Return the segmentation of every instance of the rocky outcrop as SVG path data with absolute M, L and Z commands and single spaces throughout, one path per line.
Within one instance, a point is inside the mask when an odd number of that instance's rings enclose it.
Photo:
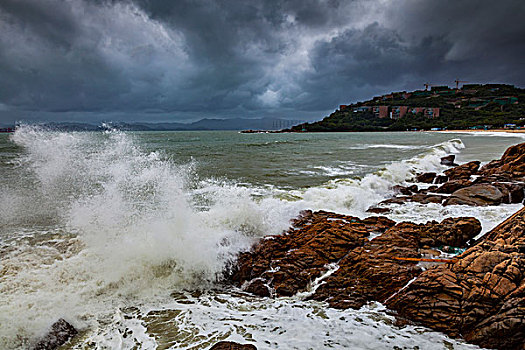
M 472 185 L 472 182 L 468 180 L 462 179 L 460 180 L 453 180 L 446 182 L 435 190 L 437 193 L 441 193 L 450 194 L 462 188 Z
M 514 180 L 525 181 L 525 142 L 517 145 L 509 147 L 502 156 L 501 159 L 490 162 L 481 168 L 480 173 L 485 176 L 496 175 L 504 176 Z
M 354 217 L 325 212 L 317 212 L 305 211 L 300 218 L 294 221 L 292 229 L 282 235 L 268 236 L 260 242 L 248 253 L 241 254 L 238 260 L 238 269 L 233 276 L 233 280 L 240 284 L 247 291 L 262 296 L 289 296 L 306 289 L 309 283 L 326 271 L 326 265 L 340 261 L 351 249 L 362 246 L 368 241 L 367 237 L 372 233 L 382 233 L 395 224 L 392 220 L 382 217 L 369 218 L 364 220 Z
M 60 319 L 52 325 L 50 330 L 47 335 L 34 346 L 33 350 L 48 350 L 55 349 L 59 347 L 64 344 L 76 335 L 78 332 L 73 326 L 63 319 Z
M 254 345 L 250 344 L 241 344 L 233 342 L 223 341 L 221 341 L 212 346 L 209 350 L 257 350 L 257 349 Z
M 288 296 L 305 291 L 308 298 L 327 301 L 331 306 L 339 308 L 359 307 L 371 300 L 384 301 L 422 271 L 415 261 L 407 261 L 403 258 L 421 258 L 421 249 L 443 245 L 464 246 L 466 242 L 480 232 L 481 228 L 479 221 L 473 218 L 449 218 L 440 223 L 417 224 L 406 222 L 397 224 L 384 217 L 371 217 L 363 220 L 353 217 L 324 212 L 305 212 L 302 217 L 295 221 L 293 228 L 283 235 L 266 237 L 249 252 L 241 254 L 238 261 L 238 269 L 231 278 L 246 291 L 262 296 Z M 315 285 L 318 278 L 323 278 L 323 283 Z
M 422 271 L 417 262 L 397 259 L 421 257 L 421 248 L 445 245 L 463 246 L 470 239 L 480 232 L 481 228 L 479 221 L 472 218 L 449 218 L 440 223 L 434 222 L 419 225 L 408 222 L 400 223 L 389 229 L 382 235 L 372 239 L 367 245 L 352 250 L 339 263 L 339 268 L 324 281 L 311 297 L 312 299 L 326 301 L 333 307 L 340 308 L 358 308 L 370 301 L 378 301 L 383 302 L 421 273 Z
M 477 172 L 480 166 L 480 161 L 472 161 L 447 170 L 443 173 L 448 177 L 449 180 L 453 180 L 468 179 L 473 175 L 477 174 Z
M 475 206 L 498 205 L 504 203 L 522 203 L 525 198 L 525 143 L 508 148 L 501 159 L 489 163 L 480 169 L 480 161 L 473 161 L 445 170 L 444 175 L 433 173 L 426 173 L 418 174 L 415 178 L 415 182 L 436 184 L 425 189 L 417 189 L 417 185 L 405 186 L 393 186 L 394 197 L 381 202 L 379 206 L 369 208 L 372 213 L 385 213 L 390 210 L 383 205 L 396 204 L 401 204 L 409 202 L 417 202 L 422 204 L 435 203 L 440 203 L 444 205 L 468 205 Z M 442 158 L 442 163 L 450 164 L 451 156 Z
M 503 349 L 522 349 L 525 342 L 525 207 L 486 235 L 480 243 L 464 252 L 455 263 L 425 271 L 411 284 L 387 301 L 387 306 L 397 311 L 399 317 L 409 319 L 454 336 L 461 336 L 468 341 L 484 347 Z

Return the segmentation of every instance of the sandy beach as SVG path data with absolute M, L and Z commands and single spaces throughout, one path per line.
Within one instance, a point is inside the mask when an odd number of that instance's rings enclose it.
M 465 129 L 461 130 L 432 130 L 431 132 L 453 133 L 474 133 L 472 132 L 489 133 L 499 132 L 508 133 L 525 133 L 525 129 L 490 129 L 486 130 L 482 129 Z

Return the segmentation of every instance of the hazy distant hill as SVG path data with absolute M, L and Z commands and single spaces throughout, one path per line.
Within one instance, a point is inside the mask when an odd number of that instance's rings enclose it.
M 120 130 L 133 131 L 182 131 L 205 130 L 244 130 L 248 129 L 267 130 L 278 130 L 291 127 L 304 122 L 299 120 L 292 120 L 273 118 L 264 118 L 254 119 L 242 118 L 220 119 L 212 119 L 206 118 L 190 123 L 182 123 L 172 122 L 168 123 L 114 122 L 109 122 L 105 124 Z M 95 131 L 104 129 L 105 127 L 99 124 L 64 122 L 50 122 L 48 123 L 38 124 L 44 127 L 56 130 L 77 131 Z

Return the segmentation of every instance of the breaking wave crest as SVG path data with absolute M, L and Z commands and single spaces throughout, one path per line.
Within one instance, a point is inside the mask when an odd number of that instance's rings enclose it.
M 32 224 L 32 230 L 40 233 L 26 238 L 22 230 L 2 243 L 2 281 L 0 291 L 5 302 L 0 305 L 0 348 L 18 347 L 17 339 L 34 339 L 59 317 L 76 317 L 77 324 L 86 325 L 82 315 L 98 313 L 114 304 L 185 288 L 207 288 L 213 285 L 228 263 L 240 250 L 247 249 L 258 236 L 286 228 L 291 213 L 280 212 L 271 207 L 271 200 L 259 204 L 252 199 L 250 189 L 226 183 L 203 183 L 194 177 L 192 164 L 176 165 L 158 152 L 145 153 L 136 146 L 132 136 L 118 131 L 107 131 L 103 133 L 78 133 L 54 132 L 28 126 L 17 129 L 11 140 L 24 151 L 18 162 L 21 178 L 3 192 L 2 201 L 8 195 L 14 205 L 3 219 L 12 227 L 23 222 Z
M 359 216 L 365 216 L 368 208 L 386 198 L 391 194 L 391 188 L 397 184 L 403 184 L 419 172 L 435 171 L 440 172 L 446 168 L 440 164 L 440 158 L 448 154 L 457 153 L 466 146 L 458 139 L 453 139 L 430 147 L 417 156 L 410 159 L 388 164 L 384 168 L 360 178 L 345 178 L 332 180 L 323 186 L 315 187 L 302 190 L 290 191 L 296 198 L 300 198 L 303 206 L 312 209 L 324 209 Z
M 415 158 L 389 164 L 384 169 L 360 178 L 344 178 L 331 181 L 322 186 L 290 191 L 245 186 L 230 182 L 197 178 L 194 163 L 176 164 L 160 152 L 145 152 L 138 147 L 132 135 L 113 130 L 102 133 L 53 132 L 27 126 L 17 129 L 11 140 L 22 149 L 23 154 L 17 161 L 20 177 L 2 192 L 2 203 L 7 200 L 11 203 L 0 223 L 11 228 L 30 223 L 38 235 L 25 235 L 23 229 L 0 242 L 2 255 L 0 293 L 5 300 L 0 306 L 0 348 L 21 347 L 38 337 L 59 317 L 66 317 L 79 327 L 91 326 L 109 310 L 127 305 L 136 305 L 138 300 L 167 294 L 174 290 L 211 288 L 238 252 L 247 249 L 262 235 L 280 233 L 288 227 L 289 220 L 305 209 L 324 209 L 364 216 L 367 208 L 385 198 L 393 185 L 402 183 L 419 171 L 441 171 L 440 157 L 452 153 L 458 153 L 464 146 L 458 138 L 428 148 Z

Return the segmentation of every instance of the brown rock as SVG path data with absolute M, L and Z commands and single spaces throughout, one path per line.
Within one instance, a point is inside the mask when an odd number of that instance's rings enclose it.
M 428 173 L 423 173 L 416 176 L 416 182 L 425 183 L 432 183 L 436 176 L 436 173 L 434 172 L 426 172 Z
M 472 182 L 468 180 L 464 179 L 459 179 L 461 180 L 452 180 L 445 183 L 436 190 L 437 193 L 443 193 L 450 194 L 462 188 L 472 185 Z
M 418 189 L 417 185 L 414 185 L 407 187 L 399 185 L 396 185 L 392 187 L 394 194 L 410 195 L 418 191 Z
M 455 155 L 447 155 L 449 156 L 442 157 L 440 162 L 442 165 L 451 166 L 456 166 L 458 165 L 454 163 L 455 157 Z
M 503 203 L 504 194 L 495 186 L 487 184 L 477 184 L 457 190 L 458 191 L 453 192 L 451 196 L 445 200 L 444 205 L 469 205 L 476 206 L 497 205 Z
M 417 194 L 410 197 L 409 197 L 407 201 L 414 202 L 418 202 L 422 204 L 435 203 L 440 203 L 443 201 L 444 197 L 439 195 Z
M 508 148 L 503 155 L 500 160 L 493 161 L 487 164 L 480 169 L 480 173 L 486 176 L 495 174 L 500 175 L 504 175 L 516 180 L 525 181 L 525 143 L 522 143 Z
M 484 347 L 503 349 L 522 349 L 525 342 L 525 248 L 525 207 L 483 237 L 482 241 L 462 254 L 457 262 L 423 272 L 413 283 L 386 302 L 387 306 L 397 311 L 400 317 L 409 319 L 454 336 L 462 335 L 466 340 Z
M 254 345 L 250 344 L 241 344 L 233 342 L 223 341 L 217 343 L 210 348 L 210 350 L 257 350 L 257 349 Z
M 373 206 L 369 208 L 368 207 L 367 212 L 372 213 L 379 214 L 383 214 L 390 213 L 391 211 L 389 208 L 376 206 Z
M 307 290 L 312 281 L 326 272 L 328 264 L 335 263 L 340 267 L 323 280 L 323 284 L 311 295 L 312 299 L 327 301 L 331 306 L 340 308 L 359 307 L 371 300 L 384 301 L 421 272 L 416 262 L 396 259 L 405 257 L 410 258 L 420 257 L 419 249 L 425 246 L 451 245 L 462 246 L 480 231 L 481 227 L 479 221 L 473 218 L 449 218 L 440 223 L 417 224 L 406 222 L 397 224 L 388 218 L 377 216 L 361 220 L 357 218 L 325 212 L 308 213 L 294 221 L 297 226 L 282 236 L 271 236 L 261 241 L 251 252 L 240 254 L 238 271 L 233 274 L 232 279 L 245 290 L 261 296 L 289 296 Z M 380 235 L 369 241 L 366 237 L 371 234 Z
M 524 195 L 525 183 L 497 183 L 492 184 L 495 186 L 502 192 L 503 196 L 502 203 L 522 203 L 524 199 Z
M 442 184 L 448 181 L 448 177 L 444 175 L 437 175 L 435 179 L 434 178 L 434 183 L 437 184 Z
M 456 167 L 447 170 L 443 173 L 448 177 L 449 180 L 468 179 L 473 175 L 475 175 L 479 169 L 480 163 L 479 161 L 472 161 L 467 163 L 466 163 Z
M 375 217 L 364 220 L 354 217 L 320 211 L 313 214 L 310 210 L 294 221 L 294 227 L 285 234 L 267 237 L 254 246 L 251 252 L 244 253 L 239 256 L 237 269 L 231 279 L 247 290 L 261 296 L 268 296 L 268 287 L 275 289 L 275 296 L 289 296 L 305 289 L 311 281 L 318 277 L 326 271 L 326 265 L 340 260 L 352 249 L 363 245 L 368 241 L 367 236 L 383 232 L 395 224 L 392 220 L 382 217 Z

